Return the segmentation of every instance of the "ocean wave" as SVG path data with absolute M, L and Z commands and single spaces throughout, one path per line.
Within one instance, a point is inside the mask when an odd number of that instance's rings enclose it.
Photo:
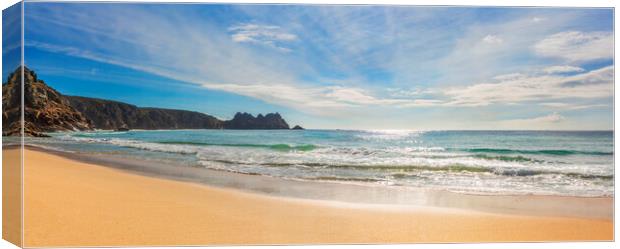
M 488 160 L 496 160 L 510 162 L 526 162 L 541 163 L 545 162 L 544 160 L 540 160 L 526 157 L 522 156 L 507 156 L 503 155 L 497 156 L 493 156 L 485 154 L 475 154 L 471 157 Z
M 317 148 L 318 146 L 310 144 L 299 145 L 279 144 L 237 144 L 215 143 L 194 142 L 182 141 L 160 141 L 159 144 L 170 144 L 183 145 L 206 146 L 214 146 L 235 147 L 239 147 L 260 148 L 264 148 L 281 151 L 311 151 Z
M 604 175 L 570 172 L 546 171 L 542 170 L 520 169 L 497 169 L 493 173 L 505 176 L 525 176 L 548 175 L 561 175 L 571 177 L 573 178 L 588 179 L 613 180 L 614 176 L 612 175 Z
M 81 142 L 100 143 L 111 144 L 120 146 L 160 152 L 178 153 L 185 154 L 195 154 L 200 150 L 194 147 L 201 146 L 212 146 L 256 148 L 264 148 L 279 151 L 311 151 L 319 147 L 311 144 L 298 145 L 280 144 L 236 144 L 214 143 L 195 142 L 177 141 L 170 141 L 148 142 L 135 140 L 114 138 L 97 138 L 89 135 L 83 136 L 83 134 L 73 134 L 72 136 L 68 135 L 58 136 L 57 138 L 61 140 L 69 140 Z
M 164 145 L 156 143 L 146 142 L 134 140 L 114 138 L 100 138 L 77 136 L 73 135 L 67 135 L 57 136 L 56 138 L 62 141 L 73 141 L 91 143 L 110 144 L 122 147 L 132 148 L 151 151 L 158 152 L 174 153 L 183 154 L 196 154 L 197 150 L 187 146 L 173 145 Z
M 371 178 L 357 177 L 347 177 L 327 176 L 319 176 L 317 177 L 303 177 L 300 179 L 307 180 L 328 181 L 350 182 L 381 182 L 386 180 L 384 179 Z
M 585 196 L 613 194 L 613 139 L 595 137 L 554 135 L 549 138 L 540 138 L 538 133 L 530 134 L 531 138 L 522 138 L 523 134 L 501 133 L 480 136 L 480 132 L 432 132 L 417 134 L 413 132 L 357 131 L 309 131 L 305 133 L 274 133 L 247 131 L 170 131 L 119 132 L 101 131 L 92 133 L 88 132 L 54 133 L 52 138 L 32 139 L 32 143 L 61 148 L 77 152 L 115 152 L 122 156 L 155 159 L 174 163 L 178 160 L 184 160 L 188 165 L 243 174 L 261 175 L 299 180 L 340 182 L 344 184 L 384 184 L 477 192 L 494 191 L 510 193 L 541 193 Z
M 540 175 L 561 175 L 574 178 L 587 179 L 613 180 L 614 175 L 595 174 L 572 172 L 567 172 L 548 170 L 525 169 L 513 168 L 498 168 L 479 166 L 471 166 L 459 164 L 444 166 L 414 165 L 354 165 L 304 162 L 302 163 L 251 163 L 229 160 L 213 160 L 213 162 L 238 165 L 248 165 L 268 167 L 300 167 L 311 168 L 334 169 L 349 169 L 371 171 L 380 171 L 393 172 L 391 175 L 395 177 L 402 177 L 408 172 L 420 172 L 424 171 L 454 173 L 488 173 L 501 176 L 520 177 L 524 177 Z
M 242 148 L 260 148 L 283 152 L 316 152 L 313 156 L 323 155 L 327 158 L 332 157 L 338 157 L 341 159 L 347 156 L 357 156 L 350 159 L 353 160 L 363 158 L 367 159 L 370 157 L 377 159 L 386 158 L 409 160 L 414 159 L 424 159 L 435 160 L 452 159 L 452 160 L 473 158 L 489 161 L 542 163 L 546 161 L 522 156 L 515 156 L 501 155 L 497 156 L 484 154 L 458 154 L 444 153 L 445 149 L 440 147 L 416 147 L 377 149 L 367 148 L 352 148 L 336 147 L 322 148 L 318 146 L 310 144 L 295 145 L 283 144 L 236 144 L 214 143 L 175 141 L 146 142 L 140 141 L 114 138 L 108 139 L 94 138 L 90 137 L 86 138 L 81 137 L 77 139 L 81 141 L 99 142 L 140 149 L 161 152 L 188 154 L 195 154 L 201 151 L 199 146 L 229 147 Z
M 108 135 L 118 135 L 127 134 L 128 132 L 115 131 L 113 132 L 94 132 L 80 133 L 72 134 L 70 135 L 74 137 L 89 138 L 94 138 L 103 136 Z
M 482 149 L 469 149 L 468 152 L 477 154 L 456 154 L 445 152 L 443 147 L 411 147 L 398 150 L 387 148 L 378 149 L 374 148 L 320 147 L 311 144 L 303 145 L 275 144 L 231 144 L 173 141 L 148 142 L 115 138 L 101 138 L 64 136 L 60 139 L 69 139 L 85 142 L 105 143 L 120 146 L 152 151 L 195 155 L 199 161 L 208 161 L 231 165 L 238 165 L 272 167 L 292 167 L 316 169 L 345 169 L 365 171 L 382 171 L 388 175 L 400 173 L 415 172 L 478 173 L 486 173 L 510 177 L 524 177 L 540 175 L 561 175 L 573 178 L 611 180 L 614 175 L 576 172 L 570 170 L 532 168 L 522 163 L 544 163 L 545 161 L 520 155 L 503 155 L 501 154 L 519 153 L 528 154 L 553 153 L 553 155 L 566 155 L 570 153 L 587 153 L 583 151 L 573 151 L 563 150 L 559 151 L 545 150 L 536 151 L 480 148 Z M 256 148 L 266 148 L 275 152 L 229 150 L 217 147 Z M 313 151 L 309 154 L 281 154 L 276 151 Z M 213 146 L 213 149 L 208 149 L 204 146 Z M 251 153 L 244 156 L 238 153 Z M 241 157 L 251 159 L 237 159 Z
M 337 153 L 351 155 L 373 156 L 376 155 L 385 155 L 406 158 L 431 159 L 469 159 L 473 158 L 488 161 L 536 163 L 544 163 L 549 161 L 536 158 L 528 157 L 521 155 L 495 155 L 480 153 L 474 153 L 468 152 L 462 153 L 453 153 L 453 150 L 448 151 L 444 148 L 440 147 L 407 147 L 403 148 L 389 148 L 379 149 L 357 148 L 328 148 L 329 151 L 323 151 L 329 153 Z M 563 163 L 558 161 L 557 163 Z
M 613 155 L 613 152 L 593 151 L 566 150 L 522 150 L 508 149 L 486 148 L 474 148 L 470 149 L 457 149 L 457 150 L 469 152 L 474 153 L 484 153 L 507 154 L 535 154 L 554 155 L 558 156 L 569 155 Z
M 156 143 L 144 142 L 131 140 L 119 139 L 109 139 L 104 142 L 116 145 L 126 147 L 135 148 L 139 149 L 152 151 L 157 152 L 162 152 L 184 154 L 196 154 L 198 151 L 192 148 L 186 146 L 172 145 L 163 145 Z

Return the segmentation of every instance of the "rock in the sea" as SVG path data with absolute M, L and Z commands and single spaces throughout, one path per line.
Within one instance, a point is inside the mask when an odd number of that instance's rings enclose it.
M 298 125 L 296 125 L 291 129 L 294 130 L 304 130 L 304 128 Z
M 87 119 L 78 111 L 69 105 L 69 102 L 58 92 L 39 79 L 35 73 L 27 68 L 23 66 L 24 78 L 24 135 L 29 136 L 45 136 L 43 132 L 85 130 L 92 130 L 92 123 Z M 3 135 L 20 135 L 20 118 L 22 67 L 18 67 L 9 77 L 6 83 L 2 85 L 3 111 Z
M 224 121 L 224 128 L 227 129 L 289 129 L 289 126 L 279 113 L 270 113 L 265 115 L 259 114 L 256 118 L 252 114 L 237 112 L 233 119 L 228 121 Z
M 129 131 L 130 129 L 126 127 L 120 127 L 115 130 L 117 131 Z

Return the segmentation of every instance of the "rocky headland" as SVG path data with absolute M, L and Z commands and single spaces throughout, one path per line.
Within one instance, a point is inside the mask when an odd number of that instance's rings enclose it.
M 63 95 L 38 78 L 34 71 L 24 67 L 24 135 L 29 136 L 46 136 L 44 132 L 67 131 L 84 131 L 98 129 L 112 130 L 149 129 L 289 129 L 289 126 L 279 113 L 259 114 L 255 117 L 251 114 L 239 111 L 232 120 L 220 120 L 210 115 L 198 112 L 181 110 L 146 107 L 139 107 L 131 104 L 109 100 L 85 97 Z M 2 85 L 3 121 L 3 136 L 20 135 L 21 107 L 21 68 L 17 68 L 8 78 L 7 82 Z

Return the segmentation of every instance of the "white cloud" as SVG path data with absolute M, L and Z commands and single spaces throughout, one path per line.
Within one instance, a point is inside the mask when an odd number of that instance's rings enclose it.
M 553 113 L 549 115 L 530 119 L 529 120 L 529 121 L 540 122 L 548 122 L 555 123 L 563 121 L 565 119 L 563 116 L 556 112 Z
M 243 43 L 244 42 L 259 44 L 277 49 L 284 52 L 290 52 L 291 50 L 278 43 L 294 41 L 299 38 L 294 34 L 284 31 L 281 27 L 273 25 L 245 24 L 241 24 L 239 25 L 233 26 L 228 29 L 231 33 L 231 39 L 235 42 Z
M 426 95 L 430 95 L 438 93 L 436 91 L 432 89 L 412 88 L 407 89 L 397 88 L 387 88 L 387 93 L 388 91 L 389 96 L 396 98 L 418 98 Z
M 481 83 L 472 85 L 465 87 L 457 87 L 443 91 L 450 98 L 448 105 L 461 106 L 483 106 L 493 104 L 502 104 L 571 98 L 600 98 L 613 96 L 613 66 L 610 66 L 580 74 L 568 76 L 556 75 L 535 75 L 524 77 L 502 80 L 492 83 Z
M 567 110 L 579 110 L 584 109 L 599 108 L 608 107 L 608 105 L 602 104 L 596 104 L 584 105 L 571 103 L 555 102 L 549 102 L 545 103 L 541 103 L 538 105 L 550 107 Z
M 525 102 L 572 98 L 599 98 L 612 96 L 613 66 L 570 76 L 558 75 L 529 75 L 521 73 L 505 74 L 493 78 L 499 82 L 474 84 L 464 87 L 457 87 L 446 89 L 417 89 L 411 90 L 389 89 L 390 97 L 378 97 L 364 89 L 344 86 L 305 86 L 284 81 L 280 83 L 276 82 L 250 83 L 215 82 L 203 80 L 198 76 L 182 75 L 156 67 L 117 60 L 98 54 L 70 47 L 64 47 L 35 42 L 29 42 L 25 45 L 54 52 L 64 53 L 69 55 L 127 67 L 182 81 L 198 84 L 209 89 L 229 92 L 259 99 L 266 102 L 294 108 L 304 112 L 329 116 L 341 114 L 356 107 L 373 106 L 388 106 L 404 108 L 443 106 L 484 106 L 494 104 L 511 104 Z M 576 105 L 562 104 L 558 102 L 546 102 L 543 106 L 574 110 L 607 106 L 605 105 Z
M 563 123 L 566 119 L 565 117 L 556 112 L 543 116 L 528 118 L 518 119 L 502 120 L 497 122 L 496 126 L 503 129 L 550 129 L 557 128 L 559 124 Z
M 588 61 L 602 59 L 609 59 L 613 58 L 613 32 L 590 32 L 568 31 L 566 32 L 557 33 L 547 37 L 534 45 L 534 49 L 537 54 L 547 57 L 560 58 L 569 61 Z
M 199 13 L 171 11 L 165 17 L 145 8 L 119 7 L 105 5 L 100 8 L 88 8 L 84 6 L 75 6 L 81 10 L 68 13 L 60 8 L 45 8 L 45 11 L 31 12 L 30 18 L 37 14 L 46 17 L 31 23 L 28 33 L 34 37 L 40 35 L 50 38 L 44 41 L 29 38 L 26 45 L 36 47 L 43 50 L 109 63 L 199 85 L 203 81 L 237 84 L 247 84 L 294 83 L 299 74 L 310 74 L 314 71 L 302 60 L 292 61 L 287 59 L 289 55 L 274 53 L 269 49 L 254 49 L 244 43 L 231 41 L 231 31 L 214 23 L 198 21 L 201 17 Z M 288 40 L 293 39 L 284 35 L 275 35 L 275 39 Z M 82 27 L 77 34 L 73 26 Z M 132 23 L 132 25 L 117 25 L 120 23 Z M 139 80 L 132 84 L 140 84 Z
M 490 44 L 499 44 L 503 43 L 503 39 L 495 35 L 488 35 L 483 38 L 483 42 Z
M 445 102 L 443 100 L 435 99 L 416 99 L 409 101 L 398 106 L 399 107 L 427 107 L 440 106 L 444 105 Z
M 259 99 L 269 103 L 290 107 L 309 113 L 329 116 L 342 114 L 355 107 L 370 106 L 388 106 L 405 107 L 428 106 L 440 103 L 435 100 L 397 98 L 379 98 L 372 95 L 363 89 L 343 86 L 323 86 L 319 87 L 305 86 L 288 82 L 266 82 L 258 83 L 246 82 L 242 84 L 229 82 L 216 82 L 204 80 L 198 75 L 180 74 L 154 66 L 113 59 L 105 55 L 91 52 L 72 47 L 66 47 L 38 42 L 30 41 L 25 45 L 44 50 L 111 64 L 117 65 L 142 71 L 181 81 L 199 85 L 208 89 L 223 91 Z
M 549 15 L 545 17 L 544 23 L 533 23 L 532 16 L 509 18 L 501 21 L 476 23 L 467 26 L 462 34 L 455 40 L 455 44 L 448 48 L 443 47 L 434 51 L 439 54 L 447 54 L 444 56 L 432 58 L 414 65 L 413 68 L 421 68 L 416 70 L 409 66 L 409 71 L 418 75 L 426 75 L 425 71 L 433 72 L 440 68 L 442 73 L 437 80 L 443 82 L 478 82 L 496 75 L 525 70 L 531 68 L 532 64 L 541 62 L 531 59 L 538 56 L 532 52 L 532 46 L 557 30 L 562 30 L 565 25 L 574 21 L 578 16 L 568 13 L 563 13 L 556 15 Z
M 553 66 L 544 68 L 543 71 L 544 72 L 548 74 L 566 73 L 581 72 L 586 71 L 582 68 L 573 66 L 563 65 L 565 66 Z
M 224 91 L 260 99 L 266 102 L 294 108 L 309 113 L 324 115 L 330 115 L 335 114 L 344 108 L 355 106 L 354 104 L 344 102 L 339 99 L 325 96 L 331 92 L 323 88 L 311 87 L 294 86 L 287 84 L 271 84 L 267 85 L 259 84 L 241 84 L 219 83 L 204 82 L 202 86 L 209 89 Z
M 254 84 L 250 85 L 246 84 L 224 84 L 205 82 L 201 86 L 211 89 L 230 92 L 259 99 L 271 103 L 290 107 L 310 113 L 329 116 L 342 114 L 355 107 L 374 106 L 385 106 L 408 107 L 427 104 L 424 100 L 417 100 L 386 98 L 379 98 L 371 95 L 363 89 L 339 86 L 316 87 L 285 84 L 271 84 L 267 85 L 259 84 Z
M 328 87 L 328 92 L 318 98 L 329 99 L 339 103 L 345 103 L 355 106 L 388 105 L 398 107 L 418 107 L 445 106 L 468 107 L 485 106 L 497 104 L 513 105 L 538 103 L 542 106 L 551 107 L 564 110 L 573 110 L 608 107 L 606 104 L 580 104 L 574 99 L 589 100 L 594 100 L 613 96 L 613 65 L 599 69 L 574 75 L 540 74 L 535 72 L 531 74 L 516 73 L 501 75 L 494 77 L 495 82 L 473 84 L 462 87 L 423 89 L 408 90 L 395 88 L 387 89 L 391 97 L 387 98 L 377 98 L 362 89 L 338 87 Z M 558 67 L 551 71 L 578 71 L 582 68 Z M 560 100 L 555 102 L 548 102 L 551 100 Z
M 327 87 L 324 96 L 330 99 L 336 100 L 340 102 L 356 104 L 376 104 L 380 102 L 380 100 L 374 97 L 369 95 L 362 89 L 348 88 L 337 86 Z
M 514 80 L 526 77 L 526 75 L 521 73 L 509 73 L 511 74 L 506 74 L 500 75 L 493 77 L 493 79 L 501 81 L 512 80 Z

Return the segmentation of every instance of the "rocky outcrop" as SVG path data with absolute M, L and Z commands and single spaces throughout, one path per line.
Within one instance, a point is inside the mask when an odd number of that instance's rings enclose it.
M 92 121 L 96 129 L 108 129 L 112 130 L 127 129 L 218 129 L 222 128 L 222 121 L 212 116 L 202 113 L 182 110 L 178 110 L 157 108 L 142 108 L 130 104 L 114 101 L 92 98 L 73 96 L 66 96 L 72 106 L 85 115 L 88 119 Z
M 61 94 L 40 80 L 34 72 L 24 66 L 24 131 L 25 135 L 34 136 L 45 136 L 42 132 L 89 130 L 93 128 L 92 123 L 82 115 L 79 111 L 75 110 Z M 3 135 L 19 135 L 20 121 L 20 116 L 21 112 L 20 108 L 21 100 L 20 96 L 21 90 L 22 70 L 19 68 L 9 76 L 7 81 L 3 86 L 3 124 L 9 124 L 3 127 Z
M 298 125 L 296 125 L 291 129 L 294 130 L 304 130 L 304 128 Z
M 2 130 L 3 136 L 12 135 L 19 135 L 21 131 L 21 107 L 20 109 L 21 101 L 21 97 L 22 93 L 20 85 L 21 80 L 21 71 L 17 72 L 17 71 L 9 75 L 7 82 L 2 84 L 2 111 L 3 115 L 2 120 L 3 128 Z M 20 75 L 14 75 L 18 72 Z
M 233 119 L 228 121 L 224 121 L 224 125 L 223 125 L 225 129 L 289 129 L 289 126 L 279 113 L 270 113 L 265 115 L 259 114 L 256 118 L 252 114 L 237 112 Z

